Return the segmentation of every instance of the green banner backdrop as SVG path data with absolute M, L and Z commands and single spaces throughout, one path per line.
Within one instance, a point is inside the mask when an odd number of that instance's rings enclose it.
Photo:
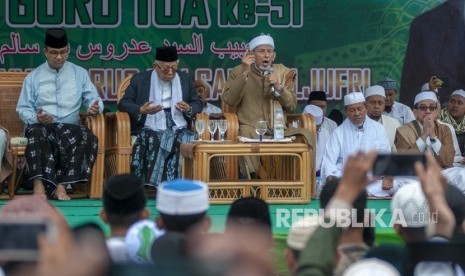
M 151 67 L 155 48 L 160 45 L 175 45 L 178 49 L 182 68 L 207 81 L 212 86 L 210 100 L 217 101 L 230 69 L 240 63 L 241 54 L 246 50 L 248 41 L 263 32 L 274 36 L 277 54 L 276 63 L 282 63 L 297 71 L 297 95 L 302 104 L 311 90 L 326 90 L 332 105 L 337 106 L 345 93 L 362 90 L 386 75 L 400 82 L 410 23 L 414 17 L 440 4 L 444 0 L 334 0 L 330 1 L 306 0 L 138 0 L 131 1 L 115 0 L 5 0 L 5 4 L 0 7 L 0 12 L 5 18 L 0 24 L 0 70 L 31 70 L 45 61 L 42 52 L 45 27 L 66 27 L 72 50 L 68 60 L 88 69 L 91 78 L 100 94 L 109 105 L 115 104 L 117 86 L 125 76 Z

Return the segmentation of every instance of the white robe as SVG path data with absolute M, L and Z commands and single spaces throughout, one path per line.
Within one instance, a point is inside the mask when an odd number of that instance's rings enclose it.
M 378 122 L 382 124 L 386 132 L 389 142 L 391 146 L 391 152 L 393 153 L 397 152 L 394 142 L 395 140 L 396 131 L 398 127 L 402 126 L 399 121 L 391 117 L 383 114 Z
M 375 149 L 383 153 L 391 153 L 391 148 L 386 133 L 382 125 L 367 117 L 363 125 L 363 131 L 357 131 L 355 126 L 347 119 L 332 133 L 329 140 L 326 145 L 325 153 L 323 157 L 321 174 L 324 180 L 329 176 L 341 177 L 342 175 L 345 162 L 348 156 L 353 154 L 360 150 L 367 151 Z
M 398 102 L 394 102 L 392 109 L 390 113 L 385 112 L 382 114 L 392 117 L 396 119 L 403 125 L 410 122 L 411 121 L 415 120 L 415 117 L 412 111 L 408 106 Z
M 333 134 L 331 133 L 338 127 L 337 123 L 327 117 L 324 117 L 321 127 L 327 130 L 328 130 L 329 134 Z
M 326 147 L 326 145 L 330 138 L 330 134 L 328 130 L 324 128 L 320 127 L 319 131 L 317 133 L 317 140 L 316 159 L 316 171 L 322 170 L 321 169 L 322 165 L 323 157 Z

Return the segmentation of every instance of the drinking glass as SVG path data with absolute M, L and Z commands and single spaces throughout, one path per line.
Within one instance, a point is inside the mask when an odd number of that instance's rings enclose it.
M 267 121 L 265 120 L 260 120 L 258 121 L 257 121 L 255 129 L 256 132 L 259 136 L 259 140 L 261 143 L 263 139 L 263 135 L 266 133 L 267 129 Z
M 214 135 L 217 129 L 218 125 L 216 120 L 209 120 L 208 123 L 208 131 L 210 132 L 211 136 L 211 141 L 214 141 Z
M 223 141 L 224 141 L 224 135 L 227 130 L 228 126 L 227 120 L 219 120 L 217 124 L 218 125 L 218 129 L 220 136 L 220 140 Z
M 205 129 L 205 120 L 196 120 L 195 123 L 195 127 L 198 134 L 198 140 L 201 141 L 202 141 L 202 135 Z

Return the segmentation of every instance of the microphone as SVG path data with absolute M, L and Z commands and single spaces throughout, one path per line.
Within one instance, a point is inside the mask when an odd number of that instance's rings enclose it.
M 274 84 L 270 84 L 270 89 L 273 94 L 275 94 L 275 88 Z M 266 71 L 268 71 L 268 75 L 272 74 L 274 73 L 274 69 L 271 67 Z

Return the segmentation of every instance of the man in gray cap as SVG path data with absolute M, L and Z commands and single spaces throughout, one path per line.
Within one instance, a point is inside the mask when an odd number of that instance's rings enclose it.
M 70 49 L 65 29 L 54 28 L 46 30 L 44 53 L 47 61 L 29 74 L 25 79 L 16 109 L 21 119 L 26 125 L 25 135 L 29 139 L 25 154 L 29 177 L 34 180 L 34 194 L 44 199 L 48 198 L 46 193 L 59 200 L 70 200 L 66 192 L 65 185 L 69 184 L 84 183 L 88 181 L 97 153 L 97 138 L 91 131 L 81 124 L 79 114 L 81 107 L 85 107 L 89 115 L 97 115 L 103 111 L 103 103 L 89 77 L 88 73 L 85 69 L 67 61 Z
M 385 114 L 392 117 L 398 120 L 401 124 L 405 124 L 416 119 L 411 109 L 406 105 L 396 101 L 395 100 L 397 90 L 397 86 L 396 82 L 392 79 L 386 77 L 377 83 L 385 89 L 386 98 L 385 109 Z
M 182 164 L 179 155 L 180 144 L 193 140 L 194 134 L 190 129 L 191 123 L 196 114 L 202 111 L 202 104 L 193 85 L 193 79 L 190 74 L 179 70 L 179 61 L 176 47 L 172 46 L 166 47 L 157 47 L 153 70 L 144 71 L 132 76 L 131 82 L 117 106 L 118 110 L 129 113 L 131 124 L 131 134 L 138 136 L 133 149 L 131 171 L 142 179 L 143 183 L 156 187 L 163 181 L 176 179 L 180 173 Z

